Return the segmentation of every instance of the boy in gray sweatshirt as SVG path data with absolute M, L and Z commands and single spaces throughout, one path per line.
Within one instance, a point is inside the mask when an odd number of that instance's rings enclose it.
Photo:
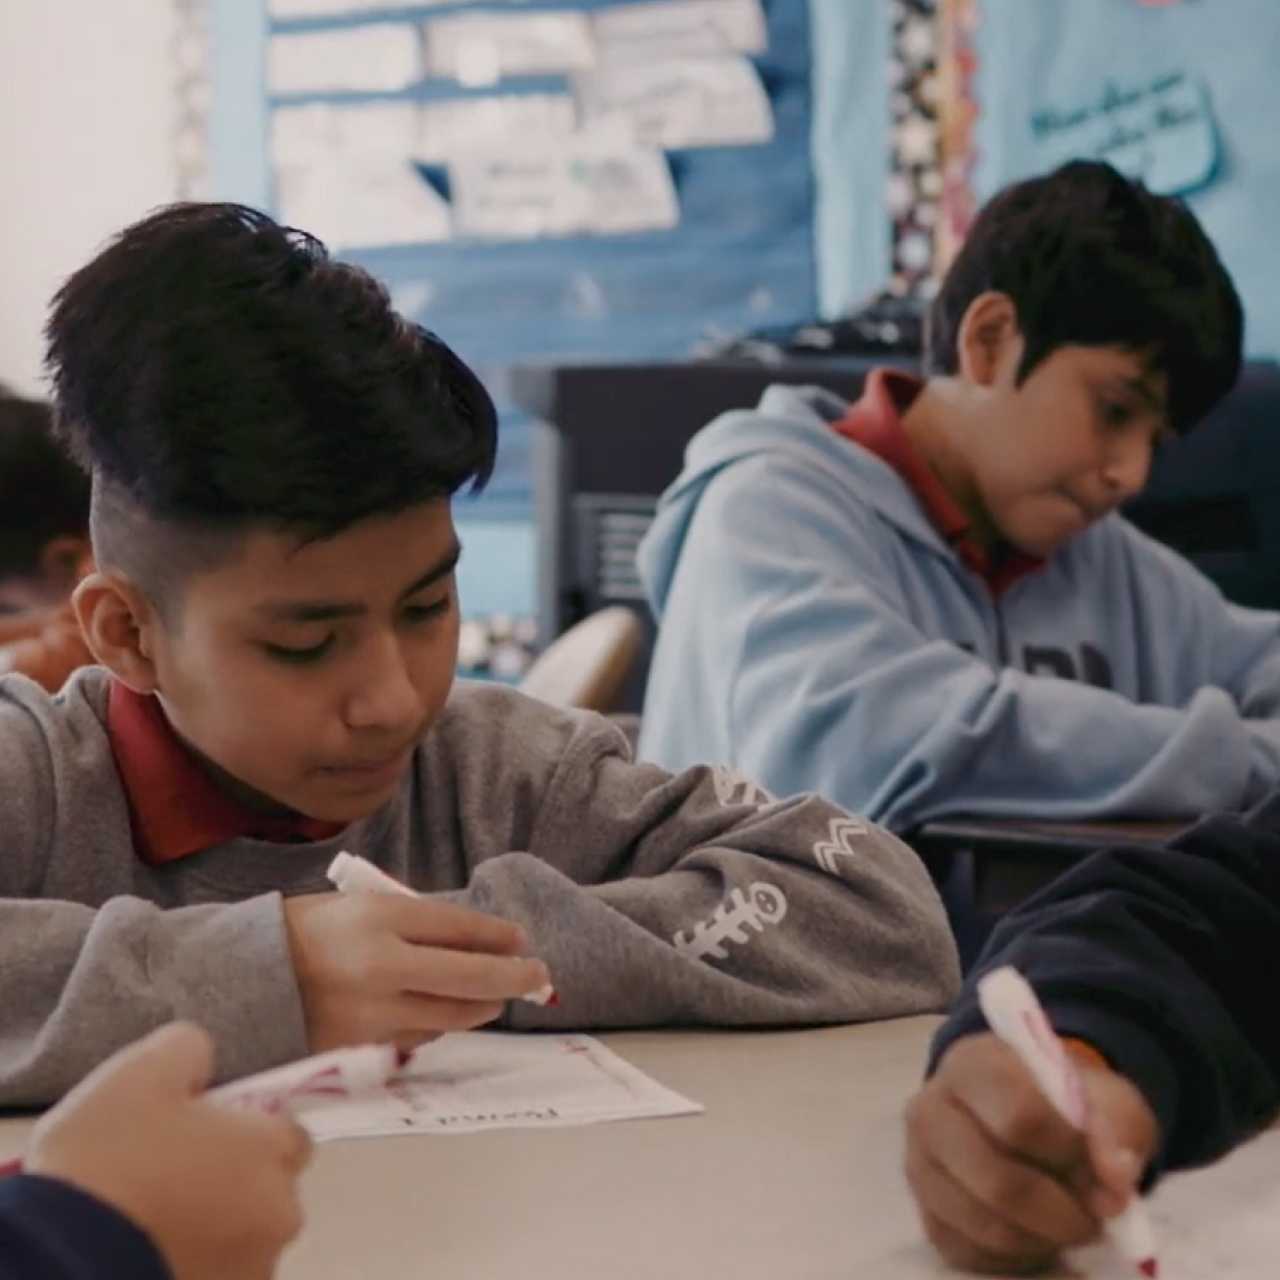
M 222 1079 L 340 1044 L 384 1039 L 409 1049 L 443 1031 L 491 1023 L 542 1028 L 677 1024 L 772 1025 L 868 1019 L 943 1008 L 958 979 L 942 906 L 920 861 L 896 838 L 809 795 L 776 801 L 729 771 L 701 767 L 676 775 L 632 762 L 623 735 L 599 716 L 561 712 L 500 687 L 454 683 L 458 625 L 451 495 L 488 478 L 495 450 L 495 410 L 475 376 L 438 338 L 399 317 L 368 274 L 330 259 L 317 241 L 240 205 L 187 203 L 160 211 L 128 229 L 60 289 L 47 331 L 60 434 L 93 477 L 91 530 L 98 569 L 77 588 L 74 609 L 100 666 L 81 671 L 54 697 L 18 676 L 0 684 L 0 1105 L 47 1103 L 114 1049 L 176 1017 L 210 1030 Z M 340 848 L 364 855 L 424 896 L 336 895 L 323 873 Z M 514 999 L 551 980 L 560 1000 L 548 1008 Z

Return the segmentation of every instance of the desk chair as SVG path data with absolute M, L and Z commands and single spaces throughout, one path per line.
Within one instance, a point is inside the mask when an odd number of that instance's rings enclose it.
M 610 606 L 597 611 L 568 629 L 536 658 L 519 683 L 520 691 L 555 705 L 607 712 L 614 710 L 640 648 L 643 632 L 641 621 L 633 610 L 624 606 Z
M 1189 826 L 1188 822 L 1170 821 L 1044 822 L 1031 819 L 996 819 L 957 817 L 928 822 L 903 837 L 923 859 L 944 898 L 965 972 L 977 958 L 999 918 L 1073 866 L 1101 848 L 1129 845 L 1147 846 L 1165 844 Z

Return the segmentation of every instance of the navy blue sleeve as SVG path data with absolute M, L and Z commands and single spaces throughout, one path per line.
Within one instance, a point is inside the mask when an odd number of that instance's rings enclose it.
M 993 967 L 1012 963 L 1029 979 L 1059 1034 L 1088 1040 L 1141 1089 L 1161 1123 L 1161 1146 L 1150 1174 L 1209 1162 L 1256 1132 L 1280 1110 L 1280 790 L 1245 817 L 1219 816 L 1204 820 L 1165 848 L 1116 848 L 1098 852 L 1033 897 L 999 924 L 932 1046 L 929 1070 L 954 1040 L 986 1027 L 976 999 L 976 980 Z
M 0 1178 L 0 1280 L 136 1280 L 172 1280 L 169 1269 L 148 1236 L 125 1217 L 96 1198 L 62 1181 L 38 1176 L 24 1175 Z

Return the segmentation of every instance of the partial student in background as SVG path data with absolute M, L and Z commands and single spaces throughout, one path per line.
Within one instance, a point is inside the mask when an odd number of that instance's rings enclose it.
M 930 308 L 926 379 L 882 368 L 870 373 L 862 399 L 852 405 L 818 388 L 770 387 L 757 410 L 728 412 L 696 436 L 639 552 L 639 568 L 661 624 L 646 697 L 638 755 L 674 769 L 703 758 L 737 766 L 780 795 L 808 788 L 900 831 L 946 813 L 1088 819 L 1119 815 L 1186 816 L 1255 802 L 1280 776 L 1280 615 L 1233 607 L 1197 569 L 1123 520 L 1116 508 L 1141 490 L 1159 441 L 1192 428 L 1235 382 L 1241 356 L 1242 312 L 1233 284 L 1193 214 L 1178 200 L 1155 195 L 1103 163 L 1081 161 L 1005 189 L 982 210 Z
M 442 1032 L 502 1019 L 515 1028 L 676 1024 L 769 1025 L 857 1020 L 940 1008 L 953 995 L 959 968 L 941 902 L 920 860 L 895 837 L 810 795 L 776 802 L 740 776 L 702 766 L 676 774 L 633 763 L 623 733 L 600 716 L 560 711 L 505 687 L 455 682 L 459 621 L 452 494 L 489 476 L 496 446 L 496 411 L 476 377 L 440 339 L 395 314 L 383 289 L 362 270 L 331 260 L 317 240 L 236 204 L 168 207 L 128 229 L 62 286 L 48 328 L 58 427 L 93 475 L 91 530 L 97 569 L 76 588 L 75 610 L 100 666 L 79 671 L 56 699 L 18 678 L 0 681 L 0 1017 L 0 1105 L 56 1098 L 109 1050 L 176 1016 L 209 1028 L 222 1072 L 234 1076 L 337 1045 L 384 1040 L 408 1049 Z M 324 873 L 340 849 L 364 856 L 423 896 L 334 894 Z M 561 999 L 551 1008 L 515 1000 L 551 981 Z
M 0 673 L 13 671 L 29 676 L 52 692 L 60 688 L 72 671 L 94 661 L 70 604 L 71 590 L 93 567 L 89 539 L 90 480 L 52 435 L 50 406 L 41 401 L 21 397 L 0 386 Z
M 1270 977 L 1280 959 L 1280 790 L 1244 818 L 1223 815 L 1205 821 L 1164 848 L 1130 848 L 1099 852 L 1001 922 L 932 1049 L 929 1081 L 909 1110 L 907 1170 L 929 1238 L 954 1265 L 1007 1274 L 1049 1264 L 1061 1249 L 1091 1240 L 1134 1192 L 1167 1172 L 1208 1163 L 1258 1133 L 1280 1111 L 1280 1019 Z M 982 974 L 1008 963 L 1030 980 L 1051 1023 L 1078 1061 L 1088 1097 L 1088 1126 L 1082 1134 L 1062 1120 L 1009 1047 L 987 1030 L 975 991 Z
M 157 1031 L 102 1065 L 56 1108 L 38 1122 L 20 1175 L 0 1178 L 0 1280 L 269 1280 L 281 1253 L 301 1228 L 296 1180 L 310 1158 L 310 1140 L 290 1118 L 223 1108 L 200 1098 L 212 1072 L 212 1046 L 207 1035 L 190 1025 L 173 1025 Z

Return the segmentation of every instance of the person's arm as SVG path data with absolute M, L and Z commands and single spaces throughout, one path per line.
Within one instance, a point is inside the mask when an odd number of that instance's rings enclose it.
M 901 831 L 944 812 L 999 816 L 1025 814 L 1029 802 L 1043 819 L 1077 820 L 1114 815 L 1188 816 L 1241 804 L 1251 775 L 1251 739 L 1233 699 L 1221 688 L 1203 687 L 1179 706 L 1141 705 L 1106 689 L 994 667 L 953 643 L 925 634 L 913 619 L 894 560 L 900 549 L 879 527 L 879 519 L 829 476 L 770 457 L 738 464 L 709 484 L 687 538 L 662 625 L 679 618 L 681 632 L 660 637 L 660 659 L 669 664 L 661 689 L 651 683 L 648 707 L 658 726 L 645 740 L 660 743 L 663 727 L 685 715 L 680 689 L 711 682 L 713 693 L 699 692 L 700 705 L 722 706 L 736 764 L 780 793 L 810 788 Z
M 120 896 L 94 908 L 65 901 L 0 899 L 0 1106 L 39 1106 L 58 1099 L 108 1054 L 166 1022 L 184 1018 L 205 1024 L 217 1042 L 219 1079 L 247 1074 L 306 1054 L 308 1041 L 278 894 L 267 894 L 229 905 L 204 905 L 165 910 L 139 898 Z
M 938 1010 L 953 994 L 959 977 L 954 946 L 938 895 L 918 857 L 897 838 L 809 794 L 776 803 L 739 776 L 703 766 L 674 776 L 654 766 L 633 764 L 622 732 L 598 716 L 578 716 L 538 804 L 527 849 L 486 858 L 474 869 L 464 902 L 518 922 L 527 930 L 533 951 L 546 963 L 561 1000 L 557 1008 L 512 1002 L 507 1016 L 516 1026 L 765 1025 L 851 1021 Z
M 58 1098 L 110 1053 L 165 1022 L 182 1017 L 203 1023 L 216 1038 L 219 1078 L 248 1073 L 305 1054 L 308 1043 L 279 894 L 265 894 L 235 904 L 190 906 L 167 910 L 135 896 L 117 896 L 95 906 L 48 896 L 45 882 L 55 830 L 59 779 L 43 732 L 23 707 L 0 699 L 0 1106 L 40 1106 Z
M 1266 1125 L 1280 1106 L 1280 1027 L 1271 975 L 1280 951 L 1280 796 L 1278 791 L 1246 819 L 1223 816 L 1207 820 L 1165 848 L 1104 850 L 1059 879 L 1001 922 L 934 1043 L 930 1069 L 956 1040 L 985 1028 L 975 995 L 976 979 L 995 965 L 1014 964 L 1031 982 L 1057 1031 L 1095 1047 L 1114 1070 L 1136 1084 L 1158 1118 L 1162 1139 L 1152 1170 L 1196 1165 L 1213 1159 Z
M 0 1280 L 160 1280 L 171 1280 L 171 1272 L 150 1238 L 129 1219 L 99 1199 L 63 1181 L 40 1176 L 24 1175 L 0 1179 Z

